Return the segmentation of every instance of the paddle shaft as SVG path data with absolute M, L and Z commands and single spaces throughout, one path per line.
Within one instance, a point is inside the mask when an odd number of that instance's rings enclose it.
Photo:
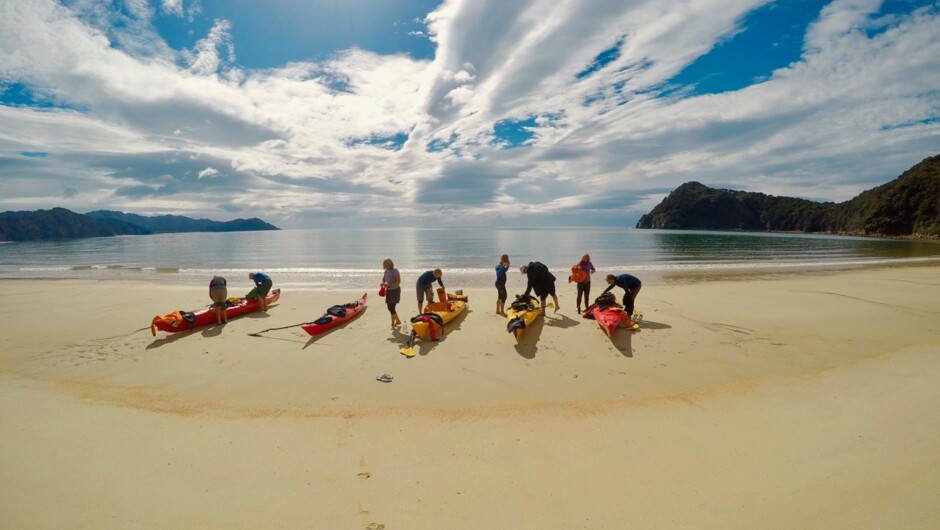
M 312 322 L 302 322 L 302 323 L 291 325 L 266 329 L 261 331 L 247 334 L 250 336 L 260 336 L 261 333 L 277 330 L 281 330 L 295 327 L 314 323 Z

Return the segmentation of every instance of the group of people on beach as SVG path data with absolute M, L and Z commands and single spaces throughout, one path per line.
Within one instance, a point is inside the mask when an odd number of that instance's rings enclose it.
M 552 296 L 555 313 L 560 307 L 555 285 L 556 278 L 542 262 L 532 261 L 520 267 L 520 273 L 527 275 L 527 286 L 523 296 L 528 297 L 534 291 L 541 304 L 541 315 L 545 314 L 547 297 Z M 386 304 L 391 317 L 391 328 L 396 329 L 403 324 L 397 314 L 396 307 L 401 299 L 401 275 L 391 259 L 384 259 L 383 264 L 383 275 L 381 285 L 381 293 L 386 297 Z M 577 285 L 577 313 L 582 313 L 582 299 L 586 310 L 590 305 L 591 276 L 596 270 L 588 254 L 584 254 L 579 262 L 572 266 L 572 274 L 568 279 Z M 635 301 L 643 283 L 635 276 L 625 273 L 619 275 L 607 274 L 606 281 L 608 286 L 603 293 L 611 291 L 615 286 L 624 289 L 623 305 L 626 312 L 632 319 L 634 311 Z M 425 299 L 429 303 L 433 302 L 433 291 L 432 284 L 436 281 L 443 289 L 442 270 L 437 268 L 422 273 L 416 283 L 417 308 L 419 313 L 423 311 Z M 495 268 L 496 278 L 495 286 L 497 290 L 496 313 L 505 316 L 505 306 L 508 295 L 506 287 L 508 272 L 510 268 L 510 260 L 508 254 L 502 254 Z
M 520 273 L 527 275 L 527 286 L 523 296 L 528 297 L 534 291 L 541 304 L 541 314 L 545 315 L 546 301 L 549 296 L 553 299 L 555 313 L 561 308 L 555 286 L 556 278 L 542 262 L 532 261 L 520 267 Z M 403 324 L 397 313 L 397 306 L 401 300 L 401 275 L 391 258 L 383 260 L 383 275 L 379 293 L 384 296 L 391 319 L 391 328 L 396 329 Z M 590 305 L 591 277 L 596 271 L 589 255 L 585 253 L 579 262 L 572 266 L 572 273 L 568 280 L 577 286 L 577 312 L 581 314 L 582 300 L 586 310 Z M 623 305 L 626 312 L 632 318 L 634 311 L 635 300 L 643 284 L 638 278 L 629 274 L 611 275 L 606 276 L 607 288 L 602 292 L 607 293 L 617 286 L 624 290 Z M 437 268 L 423 272 L 418 278 L 416 284 L 417 313 L 422 313 L 425 304 L 434 302 L 433 283 L 437 282 L 440 287 L 444 287 L 442 269 Z M 226 278 L 215 275 L 209 283 L 209 294 L 218 324 L 227 323 L 226 304 L 228 297 Z M 496 313 L 505 316 L 505 304 L 508 298 L 506 286 L 510 260 L 508 254 L 502 254 L 495 268 L 497 296 Z M 255 283 L 254 291 L 262 311 L 267 311 L 266 297 L 273 286 L 273 281 L 269 275 L 261 272 L 250 272 L 247 277 Z
M 228 298 L 227 282 L 225 278 L 217 275 L 212 278 L 209 284 L 209 295 L 212 302 L 212 306 L 215 310 L 216 320 L 219 325 L 227 322 L 227 316 L 226 305 Z M 273 286 L 273 281 L 269 275 L 261 272 L 252 272 L 248 274 L 248 278 L 254 282 L 255 286 L 252 290 L 259 301 L 260 308 L 263 312 L 267 312 L 267 296 Z

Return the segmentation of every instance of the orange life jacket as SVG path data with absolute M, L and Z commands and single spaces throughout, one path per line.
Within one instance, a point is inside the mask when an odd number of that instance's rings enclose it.
M 587 280 L 587 274 L 580 266 L 580 264 L 574 264 L 571 268 L 571 274 L 568 279 L 569 283 L 579 283 Z

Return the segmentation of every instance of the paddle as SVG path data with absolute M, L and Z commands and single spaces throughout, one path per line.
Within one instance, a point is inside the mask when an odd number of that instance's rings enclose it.
M 400 353 L 410 358 L 415 356 L 416 352 L 413 346 L 415 340 L 417 335 L 416 331 L 412 330 L 410 336 L 409 341 L 406 345 L 402 345 L 399 349 Z
M 295 327 L 314 323 L 312 322 L 304 322 L 297 324 L 279 327 L 271 328 L 256 332 L 247 334 L 251 336 L 261 337 L 261 333 L 277 330 L 281 330 Z

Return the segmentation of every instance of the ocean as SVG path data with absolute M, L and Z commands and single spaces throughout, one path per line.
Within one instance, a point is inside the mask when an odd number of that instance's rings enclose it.
M 295 289 L 377 289 L 382 273 L 382 260 L 391 257 L 408 286 L 423 271 L 440 266 L 449 289 L 490 286 L 495 279 L 494 268 L 500 255 L 507 252 L 515 268 L 531 261 L 542 261 L 565 283 L 572 264 L 588 252 L 600 275 L 629 272 L 649 283 L 680 273 L 759 270 L 790 271 L 940 261 L 940 242 L 797 234 L 648 230 L 624 228 L 484 228 L 384 228 L 312 229 L 255 232 L 166 234 L 0 244 L 0 279 L 32 278 L 142 281 L 186 286 L 205 285 L 215 273 L 234 281 L 252 271 L 263 271 L 274 277 L 276 286 Z

